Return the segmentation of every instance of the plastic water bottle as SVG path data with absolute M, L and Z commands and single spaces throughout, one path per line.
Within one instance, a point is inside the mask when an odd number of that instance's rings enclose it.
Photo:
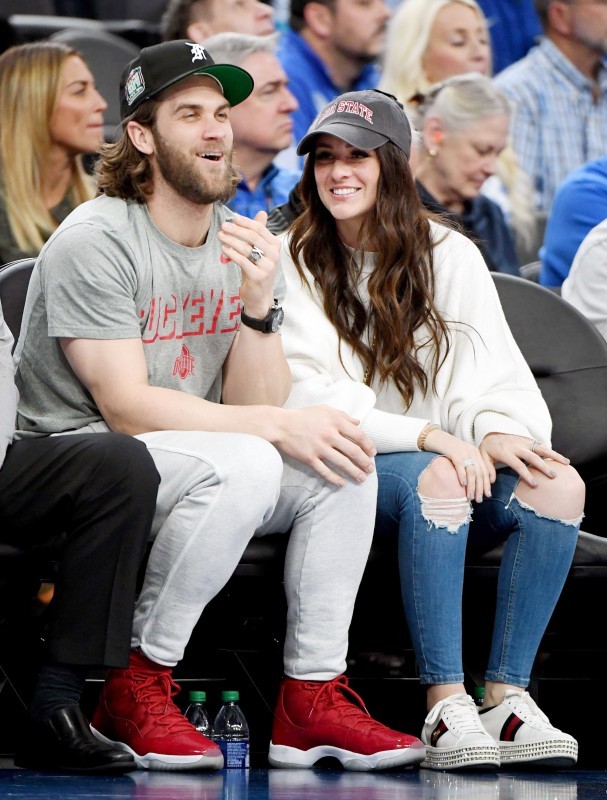
M 224 767 L 230 769 L 249 769 L 249 728 L 244 715 L 238 704 L 239 700 L 239 691 L 222 691 L 222 705 L 214 721 L 212 731 L 212 738 L 219 746 L 224 757 Z
M 189 704 L 186 709 L 185 715 L 188 720 L 196 729 L 199 733 L 210 738 L 211 734 L 211 723 L 206 708 L 206 692 L 202 691 L 189 691 Z
M 272 4 L 274 11 L 274 23 L 277 31 L 282 32 L 289 27 L 290 5 L 290 0 L 273 0 Z

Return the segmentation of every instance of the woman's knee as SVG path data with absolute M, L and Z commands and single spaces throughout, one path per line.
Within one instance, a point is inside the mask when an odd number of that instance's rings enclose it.
M 516 497 L 523 503 L 541 515 L 556 519 L 569 521 L 578 519 L 583 513 L 585 498 L 585 484 L 574 467 L 550 461 L 550 468 L 557 474 L 553 477 L 549 477 L 534 469 L 530 469 L 537 483 L 537 487 L 532 487 L 520 480 L 515 492 Z
M 436 457 L 419 476 L 418 487 L 419 494 L 428 497 L 439 499 L 451 499 L 466 498 L 466 493 L 465 488 L 460 483 L 455 468 L 450 460 L 445 457 Z
M 446 528 L 449 532 L 455 533 L 471 520 L 471 506 L 466 496 L 465 487 L 461 486 L 454 467 L 450 460 L 444 457 L 440 457 L 433 460 L 420 476 L 418 487 L 422 515 L 428 523 L 438 528 Z

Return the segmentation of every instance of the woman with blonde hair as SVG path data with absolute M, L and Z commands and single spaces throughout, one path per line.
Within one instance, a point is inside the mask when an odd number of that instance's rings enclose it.
M 0 264 L 19 258 L 36 255 L 61 221 L 78 205 L 94 196 L 94 183 L 83 168 L 82 155 L 96 152 L 103 139 L 103 113 L 107 105 L 96 89 L 93 77 L 81 56 L 74 50 L 61 43 L 43 41 L 12 47 L 0 56 L 0 107 L 3 113 L 0 122 Z
M 394 13 L 389 28 L 380 89 L 394 95 L 404 104 L 408 104 L 417 93 L 424 94 L 431 85 L 455 74 L 474 71 L 486 75 L 491 73 L 491 55 L 487 23 L 482 10 L 475 0 L 404 0 Z
M 394 95 L 403 103 L 407 105 L 415 125 L 420 126 L 416 109 L 431 86 L 452 76 L 472 72 L 487 76 L 491 76 L 492 62 L 487 21 L 481 8 L 475 0 L 403 0 L 394 14 L 389 27 L 382 77 L 379 88 Z M 481 191 L 500 206 L 515 237 L 517 248 L 525 261 L 534 259 L 535 217 L 532 202 L 532 188 L 528 176 L 522 171 L 512 148 L 509 144 L 501 153 L 497 165 L 496 176 L 487 180 Z

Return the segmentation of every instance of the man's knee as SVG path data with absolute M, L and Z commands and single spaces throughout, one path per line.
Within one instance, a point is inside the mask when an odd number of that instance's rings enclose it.
M 107 483 L 111 485 L 119 482 L 129 489 L 146 489 L 156 490 L 160 481 L 160 477 L 145 444 L 126 434 L 109 432 L 102 433 L 75 435 L 69 437 L 75 449 L 72 464 L 76 465 L 83 480 L 94 480 L 96 484 Z
M 266 481 L 273 484 L 280 484 L 283 471 L 283 463 L 280 453 L 271 443 L 257 436 L 243 435 L 239 441 L 238 450 L 238 460 L 245 473 L 253 480 L 258 480 L 262 483 Z

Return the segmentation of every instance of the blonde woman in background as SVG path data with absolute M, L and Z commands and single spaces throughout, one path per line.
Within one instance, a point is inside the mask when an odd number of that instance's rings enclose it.
M 379 88 L 394 95 L 409 108 L 415 126 L 420 124 L 415 112 L 416 103 L 432 85 L 455 75 L 473 71 L 489 77 L 492 69 L 487 20 L 476 0 L 403 0 L 391 19 L 387 40 L 382 77 Z M 534 244 L 535 219 L 532 203 L 532 192 L 529 178 L 520 168 L 513 150 L 509 145 L 501 153 L 497 167 L 497 175 L 486 182 L 481 191 L 500 205 L 513 232 L 519 253 L 524 253 L 523 261 L 535 259 Z
M 78 205 L 94 196 L 94 184 L 82 165 L 82 154 L 96 152 L 103 138 L 103 113 L 107 105 L 96 89 L 93 77 L 84 61 L 76 51 L 60 43 L 43 41 L 12 47 L 0 56 L 0 107 L 3 113 L 0 123 L 0 264 L 24 257 L 36 255 L 61 221 Z

